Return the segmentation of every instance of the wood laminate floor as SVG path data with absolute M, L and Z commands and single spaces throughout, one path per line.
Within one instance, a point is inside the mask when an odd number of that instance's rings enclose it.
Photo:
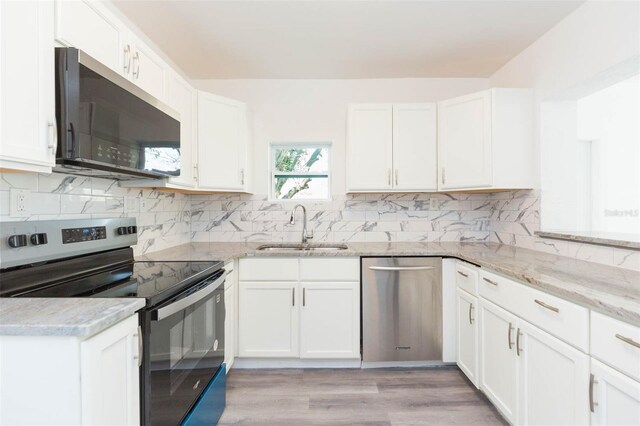
M 423 369 L 317 369 L 231 370 L 227 378 L 227 406 L 219 425 L 506 425 L 504 421 L 482 394 L 473 387 L 456 367 Z

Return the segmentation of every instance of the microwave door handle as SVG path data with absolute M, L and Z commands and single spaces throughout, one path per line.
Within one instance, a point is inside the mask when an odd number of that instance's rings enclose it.
M 168 305 L 156 310 L 157 315 L 156 315 L 154 320 L 159 321 L 185 309 L 189 306 L 194 304 L 208 296 L 217 289 L 222 282 L 224 282 L 226 276 L 226 272 L 213 282 L 207 285 L 203 288 L 195 292 Z

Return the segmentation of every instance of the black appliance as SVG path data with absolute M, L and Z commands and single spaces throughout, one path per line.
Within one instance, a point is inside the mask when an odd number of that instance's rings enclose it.
M 137 242 L 135 218 L 99 219 L 0 223 L 1 252 L 0 265 L 0 297 L 137 297 L 146 299 L 146 306 L 138 314 L 143 337 L 143 355 L 141 359 L 141 425 L 160 425 L 194 424 L 194 418 L 215 425 L 224 407 L 225 396 L 224 331 L 224 263 L 219 261 L 135 262 L 131 246 Z
M 157 178 L 180 175 L 180 126 L 177 113 L 141 89 L 123 76 L 115 72 L 83 52 L 73 48 L 56 48 L 56 77 L 57 163 L 56 170 L 74 174 L 124 179 Z

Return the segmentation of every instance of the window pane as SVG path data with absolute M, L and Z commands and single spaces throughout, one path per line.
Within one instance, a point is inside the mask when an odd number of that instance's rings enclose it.
M 317 172 L 321 171 L 326 172 L 328 169 L 328 148 L 324 147 L 311 147 L 307 148 L 275 148 L 275 172 Z
M 328 177 L 315 177 L 311 178 L 289 177 L 274 177 L 274 195 L 276 199 L 329 199 L 329 181 Z

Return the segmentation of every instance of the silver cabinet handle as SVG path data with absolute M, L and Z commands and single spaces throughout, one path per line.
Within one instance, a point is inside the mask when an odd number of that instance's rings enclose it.
M 193 180 L 196 181 L 198 180 L 198 165 L 197 163 L 193 165 L 194 171 L 194 173 Z
M 522 334 L 519 327 L 517 331 L 516 346 L 516 352 L 519 357 L 522 350 L 522 349 L 520 346 L 520 338 L 522 335 Z
M 126 74 L 130 71 L 131 61 L 131 48 L 129 44 L 128 43 L 126 47 L 124 50 L 124 60 L 123 67 Z
M 474 310 L 473 303 L 470 303 L 469 308 L 469 324 L 472 325 L 473 323 L 472 312 L 473 308 Z
M 303 288 L 303 307 L 306 306 L 306 288 Z
M 512 335 L 513 326 L 511 322 L 509 322 L 508 333 L 508 346 L 511 351 L 513 344 L 511 337 Z
M 244 169 L 241 169 L 240 173 L 240 177 L 241 183 L 243 186 L 245 182 L 245 174 Z
M 468 277 L 468 274 L 465 273 L 461 271 L 456 271 L 458 274 L 464 277 Z
M 55 157 L 57 146 L 57 122 L 54 118 L 54 120 L 48 123 L 49 133 L 50 133 L 49 137 L 49 141 L 48 148 L 52 156 Z
M 445 168 L 443 167 L 441 171 L 442 180 L 442 184 L 445 184 Z
M 498 283 L 495 281 L 489 279 L 485 277 L 483 277 L 483 280 L 486 282 L 495 286 L 498 286 Z
M 615 334 L 615 337 L 624 342 L 633 346 L 637 348 L 640 348 L 640 342 L 637 342 L 635 341 L 631 338 L 623 336 L 619 334 Z
M 398 185 L 398 170 L 396 167 L 395 172 L 395 185 Z
M 133 76 L 134 78 L 139 79 L 140 71 L 140 59 L 139 52 L 136 52 L 133 58 L 134 65 Z M 135 66 L 136 64 L 137 62 L 137 66 Z
M 388 170 L 388 185 L 391 186 L 392 182 L 391 178 L 392 176 L 392 172 L 390 167 Z
M 295 306 L 295 288 L 292 288 L 292 306 L 296 307 Z
M 137 331 L 137 340 L 138 348 L 137 361 L 138 367 L 141 367 L 143 355 L 143 338 L 142 333 L 141 326 L 138 326 Z
M 534 299 L 534 302 L 540 306 L 541 306 L 556 313 L 559 313 L 559 308 L 549 305 L 544 302 L 537 299 Z
M 207 285 L 193 293 L 166 306 L 157 309 L 155 320 L 161 320 L 170 316 L 203 299 L 214 291 L 224 283 L 226 274 L 226 273 Z
M 368 269 L 376 271 L 410 271 L 431 270 L 436 267 L 426 266 L 388 266 L 390 267 L 384 266 L 372 266 Z
M 598 405 L 596 401 L 595 403 L 594 396 L 594 385 L 598 383 L 596 379 L 595 378 L 594 374 L 590 374 L 589 389 L 589 403 L 590 411 L 595 414 L 595 406 Z

